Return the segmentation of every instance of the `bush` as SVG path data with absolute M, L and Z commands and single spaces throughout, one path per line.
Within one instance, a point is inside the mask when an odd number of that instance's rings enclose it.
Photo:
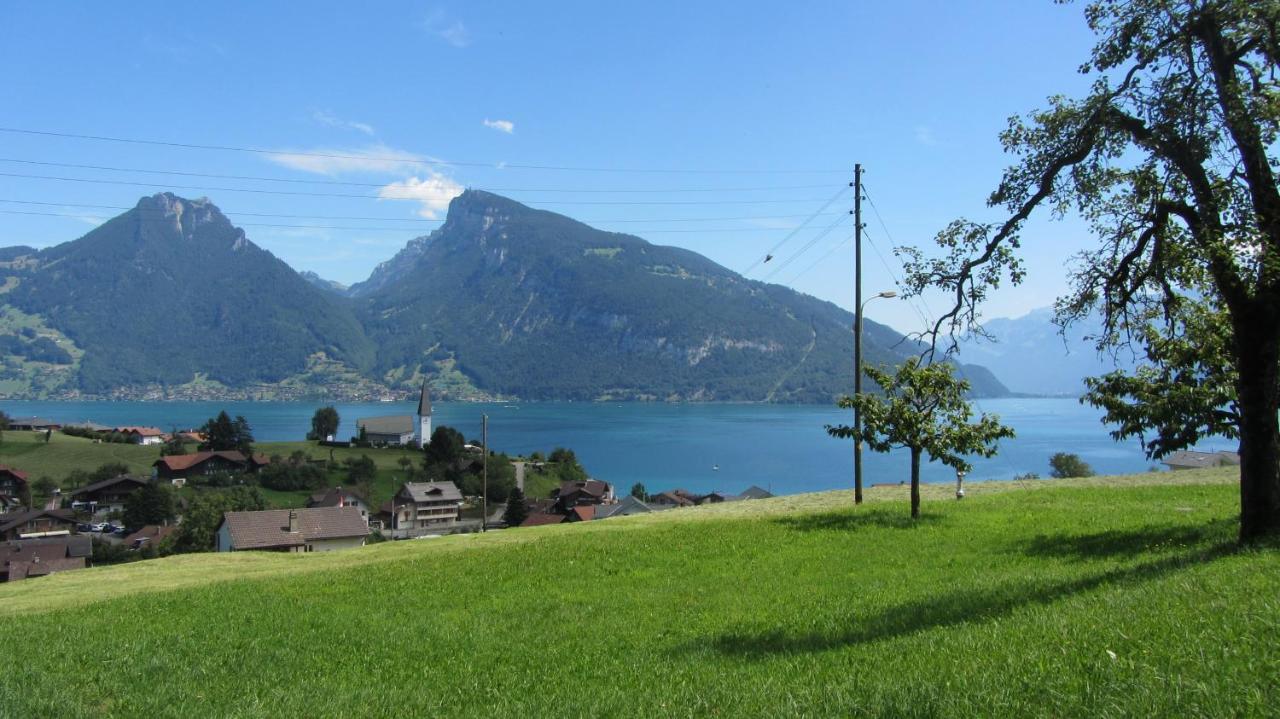
M 1052 469 L 1052 477 L 1057 478 L 1086 477 L 1094 476 L 1094 470 L 1077 455 L 1059 452 L 1050 457 L 1049 463 Z

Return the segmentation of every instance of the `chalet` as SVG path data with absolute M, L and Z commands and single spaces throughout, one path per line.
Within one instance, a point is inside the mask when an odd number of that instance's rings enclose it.
M 113 432 L 126 436 L 131 443 L 141 445 L 158 445 L 163 443 L 166 439 L 166 435 L 162 430 L 152 427 L 132 426 L 114 427 Z
M 552 498 L 556 500 L 558 508 L 562 511 L 568 512 L 575 506 L 595 505 L 612 502 L 614 498 L 612 486 L 600 480 L 591 479 L 583 481 L 572 481 L 562 482 L 558 488 L 553 490 Z
M 6 498 L 20 502 L 27 495 L 28 481 L 28 475 L 24 472 L 0 464 L 0 498 Z M 0 504 L 4 503 L 4 499 L 0 499 Z
M 150 479 L 131 475 L 122 475 L 99 481 L 71 491 L 72 508 L 84 511 L 96 516 L 103 516 L 116 512 L 123 512 L 125 503 L 129 495 L 141 487 L 150 483 Z
M 453 482 L 425 482 L 421 483 L 404 483 L 392 500 L 383 506 L 383 515 L 387 517 L 388 527 L 392 532 L 410 536 L 454 527 L 461 517 L 462 494 Z
M 238 451 L 230 451 L 198 452 L 193 454 L 165 456 L 153 463 L 153 476 L 180 486 L 191 476 L 201 476 L 221 472 L 235 473 L 254 472 L 269 463 L 269 459 L 258 452 L 248 459 Z
M 362 517 L 368 522 L 370 506 L 361 496 L 350 490 L 346 490 L 341 487 L 335 487 L 312 494 L 307 503 L 307 508 L 326 507 L 353 507 L 359 510 Z
M 54 509 L 29 509 L 0 515 L 0 540 L 15 540 L 53 534 L 69 534 L 75 530 L 76 524 L 74 513 L 70 510 Z
M 1226 466 L 1240 466 L 1240 458 L 1238 453 L 1225 451 L 1211 452 L 1189 451 L 1178 451 L 1170 454 L 1162 462 L 1174 471 Z
M 700 505 L 705 504 L 712 504 L 735 501 L 739 501 L 743 499 L 740 495 L 736 495 L 715 491 L 705 495 L 699 496 L 696 500 L 696 504 Z
M 14 581 L 42 576 L 59 572 L 85 568 L 91 555 L 91 543 L 89 538 L 79 535 L 64 536 L 0 542 L 0 581 Z
M 324 552 L 364 546 L 369 533 L 367 522 L 354 507 L 317 507 L 319 508 L 231 512 L 226 512 L 216 534 L 216 552 L 252 550 L 292 552 Z

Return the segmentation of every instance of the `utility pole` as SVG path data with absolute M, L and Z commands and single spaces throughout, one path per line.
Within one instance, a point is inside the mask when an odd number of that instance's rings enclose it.
M 481 532 L 487 531 L 487 461 L 489 452 L 487 446 L 487 414 L 482 414 L 482 446 L 483 450 L 482 467 L 482 519 Z
M 862 291 L 862 211 L 861 207 L 862 193 L 861 185 L 862 165 L 855 164 L 855 176 L 852 185 L 854 190 L 855 248 L 855 303 L 854 354 L 855 376 L 854 389 L 855 397 L 862 395 L 862 367 L 861 342 L 863 318 Z M 863 500 L 862 447 L 861 438 L 855 435 L 854 442 L 854 479 L 855 505 L 861 504 Z M 862 427 L 860 407 L 854 406 L 854 433 L 860 432 Z

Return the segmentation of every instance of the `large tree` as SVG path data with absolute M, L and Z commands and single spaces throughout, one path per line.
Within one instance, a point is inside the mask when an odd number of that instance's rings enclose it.
M 865 442 L 874 451 L 887 452 L 896 447 L 909 449 L 910 456 L 911 488 L 911 517 L 919 517 L 920 461 L 924 453 L 961 473 L 972 471 L 965 455 L 995 456 L 997 440 L 1013 436 L 1013 430 L 1000 424 L 998 416 L 983 414 L 972 423 L 972 410 L 965 397 L 970 388 L 968 382 L 954 377 L 950 363 L 923 364 L 919 357 L 912 357 L 898 367 L 894 373 L 870 367 L 864 371 L 883 391 L 883 395 L 867 393 L 840 398 L 839 406 L 846 409 L 858 408 L 863 419 L 861 430 L 846 426 L 826 426 L 831 436 Z
M 332 436 L 336 436 L 340 423 L 339 412 L 332 406 L 326 406 L 316 410 L 311 421 L 311 429 L 307 436 L 307 440 L 318 440 L 322 441 Z
M 233 421 L 225 411 L 221 411 L 217 416 L 211 419 L 202 426 L 201 431 L 206 440 L 198 446 L 201 451 L 219 451 L 234 450 L 239 451 L 248 458 L 252 455 L 252 444 L 254 440 L 251 429 L 246 419 L 238 414 Z
M 954 299 L 932 327 L 932 339 L 979 329 L 979 305 L 1002 282 L 1020 283 L 1025 274 L 1017 253 L 1025 220 L 1037 209 L 1083 216 L 1097 237 L 1097 247 L 1082 253 L 1072 271 L 1072 291 L 1058 302 L 1058 319 L 1064 325 L 1098 309 L 1105 319 L 1102 345 L 1123 341 L 1156 310 L 1170 318 L 1165 330 L 1173 335 L 1182 303 L 1204 299 L 1222 307 L 1230 334 L 1230 362 L 1235 366 L 1241 458 L 1241 539 L 1246 540 L 1280 532 L 1280 210 L 1275 151 L 1280 115 L 1276 62 L 1280 54 L 1280 4 L 1273 0 L 1096 0 L 1085 7 L 1085 18 L 1099 39 L 1081 71 L 1095 78 L 1090 91 L 1080 98 L 1052 97 L 1047 109 L 1012 119 L 1001 139 L 1006 149 L 1020 159 L 1005 172 L 988 205 L 1005 208 L 1010 217 L 991 224 L 958 219 L 937 236 L 946 256 L 931 259 L 907 247 L 909 290 L 942 289 Z

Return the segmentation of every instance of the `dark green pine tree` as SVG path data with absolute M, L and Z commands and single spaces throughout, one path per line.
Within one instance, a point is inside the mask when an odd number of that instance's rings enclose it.
M 514 527 L 518 526 L 524 522 L 528 515 L 526 507 L 524 494 L 520 488 L 514 487 L 511 491 L 508 497 L 507 503 L 503 518 L 508 527 Z

